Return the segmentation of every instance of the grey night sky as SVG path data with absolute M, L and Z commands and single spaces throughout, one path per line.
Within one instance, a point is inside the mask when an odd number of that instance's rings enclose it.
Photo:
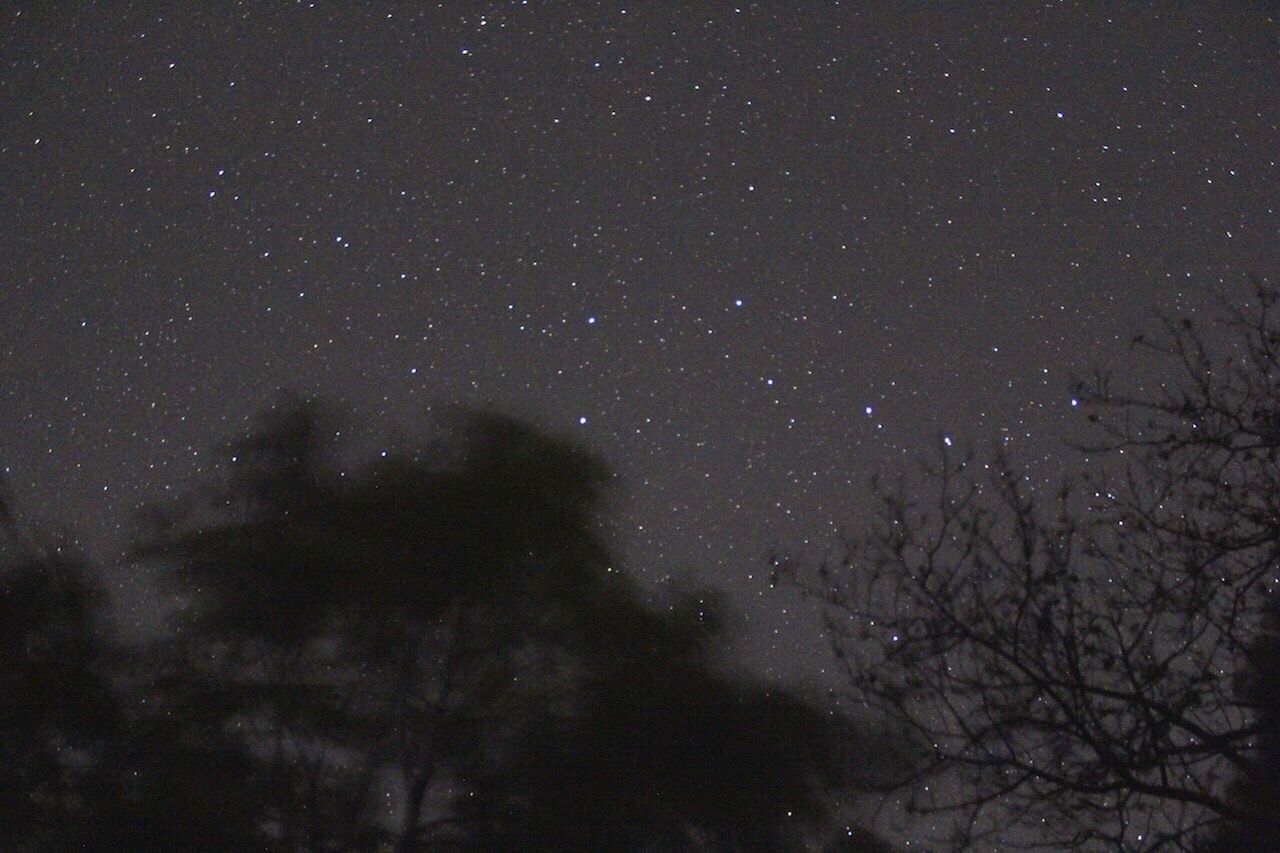
M 490 404 L 584 438 L 621 473 L 627 566 L 651 582 L 692 572 L 727 589 L 743 609 L 750 649 L 773 672 L 821 660 L 827 649 L 812 632 L 788 627 L 787 602 L 768 590 L 762 556 L 771 545 L 820 549 L 855 518 L 867 475 L 928 454 L 946 434 L 958 443 L 1008 446 L 1045 473 L 1061 468 L 1057 445 L 1072 421 L 1067 375 L 1099 360 L 1124 370 L 1127 340 L 1159 311 L 1200 310 L 1215 287 L 1240 288 L 1251 274 L 1273 278 L 1280 255 L 1280 85 L 1276 18 L 1268 4 L 700 4 L 313 3 L 9 4 L 0 27 L 0 467 L 29 513 L 70 526 L 109 567 L 140 504 L 186 488 L 217 464 L 213 442 L 238 434 L 282 386 L 347 402 L 383 445 L 412 436 L 429 408 L 457 401 Z M 127 569 L 111 568 L 113 581 L 141 620 L 149 600 Z

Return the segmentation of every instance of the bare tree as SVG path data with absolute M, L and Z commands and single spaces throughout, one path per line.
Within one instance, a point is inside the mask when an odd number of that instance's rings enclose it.
M 1154 336 L 1135 338 L 1134 346 L 1171 370 L 1152 390 L 1120 391 L 1103 371 L 1075 388 L 1077 403 L 1096 427 L 1083 474 L 1046 494 L 1001 456 L 982 463 L 947 450 L 922 483 L 876 484 L 881 509 L 835 560 L 815 567 L 776 559 L 777 573 L 823 601 L 828 636 L 854 699 L 888 713 L 912 734 L 922 749 L 919 769 L 905 788 L 908 807 L 941 818 L 952 814 L 957 847 L 988 839 L 1030 847 L 1088 846 L 1121 849 L 1192 849 L 1217 832 L 1260 820 L 1248 797 L 1276 797 L 1232 780 L 1267 780 L 1261 748 L 1275 716 L 1259 702 L 1275 690 L 1239 689 L 1236 678 L 1270 615 L 1280 580 L 1280 293 L 1260 283 L 1248 301 L 1222 303 L 1214 322 L 1203 328 L 1189 320 L 1166 320 Z

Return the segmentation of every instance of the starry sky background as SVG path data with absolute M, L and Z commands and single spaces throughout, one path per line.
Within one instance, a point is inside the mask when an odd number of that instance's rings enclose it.
M 183 490 L 218 464 L 213 442 L 238 434 L 282 386 L 347 402 L 384 446 L 415 435 L 425 412 L 452 402 L 486 403 L 582 438 L 614 464 L 624 484 L 620 516 L 628 567 L 651 583 L 693 575 L 726 588 L 743 611 L 746 656 L 775 675 L 823 665 L 827 649 L 767 584 L 763 555 L 773 545 L 820 551 L 857 518 L 868 474 L 928 455 L 944 439 L 1009 449 L 1045 477 L 1068 465 L 1058 441 L 1074 428 L 1067 374 L 1098 362 L 1126 370 L 1127 341 L 1159 311 L 1202 311 L 1212 290 L 1276 272 L 1280 73 L 1275 7 L 1261 3 L 1187 4 L 465 4 L 308 3 L 7 5 L 0 30 L 0 467 L 29 514 L 68 525 L 105 564 L 132 617 L 146 619 L 148 588 L 115 561 L 138 506 Z

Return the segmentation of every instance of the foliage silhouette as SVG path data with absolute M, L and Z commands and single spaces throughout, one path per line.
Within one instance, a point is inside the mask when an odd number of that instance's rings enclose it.
M 232 744 L 224 753 L 251 761 L 241 790 L 252 791 L 259 845 L 288 850 L 418 849 L 798 849 L 834 833 L 874 754 L 858 751 L 848 723 L 799 698 L 729 674 L 716 659 L 723 636 L 713 595 L 697 591 L 663 609 L 652 607 L 615 565 L 605 523 L 611 476 L 597 460 L 572 443 L 488 412 L 460 412 L 437 444 L 350 470 L 338 462 L 332 443 L 334 417 L 313 403 L 294 401 L 280 405 L 260 430 L 229 448 L 229 474 L 218 484 L 151 517 L 135 557 L 162 565 L 189 602 L 159 665 L 173 709 L 199 707 L 194 722 Z
M 117 714 L 103 670 L 103 653 L 95 639 L 101 594 L 87 578 L 84 566 L 58 545 L 39 541 L 20 526 L 8 498 L 0 492 L 0 662 L 0 836 L 5 849 L 23 850 L 48 849 L 92 819 L 89 793 L 95 788 L 99 755 L 107 747 L 103 732 L 117 725 Z
M 250 763 L 210 731 L 200 731 L 190 707 L 180 722 L 167 717 L 155 702 L 157 690 L 123 686 L 140 661 L 112 640 L 105 598 L 87 565 L 57 539 L 46 538 L 20 525 L 7 497 L 0 493 L 0 697 L 0 846 L 7 850 L 248 850 L 257 836 L 256 817 L 245 783 Z
M 465 814 L 486 827 L 488 844 L 503 849 L 555 850 L 720 849 L 759 850 L 803 849 L 812 829 L 829 820 L 832 803 L 817 794 L 849 784 L 854 757 L 834 748 L 850 740 L 840 721 L 790 697 L 722 676 L 708 669 L 702 656 L 673 655 L 662 634 L 669 628 L 656 623 L 624 626 L 618 637 L 641 638 L 591 670 L 583 704 L 568 713 L 535 713 L 514 754 L 477 775 L 476 797 L 467 801 Z M 686 615 L 695 631 L 700 618 L 692 612 Z

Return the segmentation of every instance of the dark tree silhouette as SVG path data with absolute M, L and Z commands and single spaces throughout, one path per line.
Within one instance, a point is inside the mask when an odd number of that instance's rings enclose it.
M 113 639 L 106 599 L 89 566 L 57 537 L 47 536 L 19 523 L 11 501 L 0 491 L 0 711 L 0 848 L 18 851 L 74 850 L 253 850 L 262 814 L 246 781 L 251 763 L 212 729 L 201 730 L 199 705 L 183 705 L 178 719 L 158 701 L 164 694 L 132 671 L 143 666 L 136 655 Z
M 136 556 L 163 564 L 189 601 L 155 684 L 174 714 L 237 746 L 220 753 L 253 759 L 243 787 L 260 803 L 259 845 L 285 850 L 423 849 L 793 849 L 835 831 L 853 790 L 864 783 L 872 754 L 853 754 L 848 724 L 799 699 L 724 673 L 715 660 L 720 631 L 706 591 L 655 610 L 616 567 L 607 535 L 608 470 L 573 443 L 542 434 L 498 415 L 473 411 L 456 418 L 445 441 L 360 468 L 344 468 L 333 454 L 330 417 L 310 403 L 282 405 L 263 428 L 230 449 L 228 476 L 219 485 L 151 518 Z
M 1267 616 L 1264 630 L 1248 651 L 1244 669 L 1237 678 L 1237 690 L 1241 703 L 1253 713 L 1257 729 L 1256 742 L 1257 748 L 1249 767 L 1242 769 L 1228 793 L 1229 800 L 1242 816 L 1219 827 L 1213 837 L 1202 845 L 1202 849 L 1214 853 L 1264 853 L 1275 850 L 1280 836 L 1280 621 L 1274 609 Z
M 1249 300 L 1222 304 L 1219 320 L 1205 330 L 1190 321 L 1167 321 L 1154 336 L 1135 339 L 1139 352 L 1154 354 L 1169 374 L 1150 391 L 1124 392 L 1102 372 L 1074 390 L 1098 437 L 1086 450 L 1087 474 L 1050 495 L 1035 487 L 1004 458 L 981 463 L 946 452 L 924 487 L 876 486 L 883 511 L 848 543 L 841 560 L 814 568 L 777 559 L 778 574 L 795 581 L 824 603 L 829 637 L 855 699 L 870 702 L 913 732 L 922 758 L 916 781 L 941 771 L 954 774 L 948 783 L 912 787 L 911 808 L 956 814 L 956 846 L 982 838 L 1050 845 L 1190 849 L 1216 833 L 1275 849 L 1275 637 L 1259 639 L 1280 584 L 1280 310 L 1275 290 L 1261 284 Z M 1252 650 L 1251 675 L 1235 680 Z
M 534 850 L 811 850 L 833 830 L 848 839 L 848 827 L 835 821 L 848 787 L 873 785 L 889 760 L 846 721 L 795 698 L 712 670 L 705 657 L 718 631 L 708 624 L 710 604 L 704 600 L 675 613 L 676 623 L 633 608 L 625 614 L 614 611 L 610 638 L 595 650 L 579 703 L 569 709 L 533 708 L 526 732 L 510 754 L 476 774 L 476 796 L 465 803 L 465 814 L 485 826 L 487 848 Z M 872 849 L 868 838 L 858 835 L 862 845 L 852 849 Z
M 119 717 L 104 673 L 105 656 L 97 637 L 101 595 L 86 573 L 85 566 L 59 543 L 39 538 L 19 524 L 9 498 L 0 490 L 0 846 L 14 850 L 53 849 L 79 837 L 79 831 L 94 819 L 91 793 L 98 787 L 102 757 Z

